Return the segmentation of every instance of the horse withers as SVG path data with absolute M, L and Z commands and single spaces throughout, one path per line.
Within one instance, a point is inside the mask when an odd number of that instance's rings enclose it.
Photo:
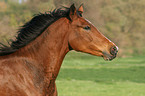
M 49 13 L 39 14 L 34 17 L 27 23 L 18 31 L 18 35 L 14 41 L 13 40 L 9 47 L 5 46 L 1 47 L 0 52 L 0 96 L 57 96 L 57 91 L 55 81 L 59 72 L 62 62 L 65 56 L 70 50 L 74 50 L 87 53 L 94 55 L 103 57 L 106 60 L 113 60 L 116 56 L 118 51 L 118 47 L 97 30 L 88 20 L 82 17 L 83 11 L 83 6 L 81 5 L 77 11 L 73 3 L 70 8 L 62 9 L 57 9 Z

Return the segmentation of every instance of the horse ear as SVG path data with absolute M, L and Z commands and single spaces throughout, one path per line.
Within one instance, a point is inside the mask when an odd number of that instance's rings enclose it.
M 82 16 L 83 10 L 83 5 L 82 3 L 78 9 L 79 14 Z
M 77 17 L 77 14 L 76 9 L 74 4 L 72 4 L 70 8 L 70 11 L 69 16 L 71 20 L 72 20 Z

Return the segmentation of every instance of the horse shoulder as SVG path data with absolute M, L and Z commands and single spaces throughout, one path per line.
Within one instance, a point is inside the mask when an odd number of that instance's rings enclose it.
M 12 57 L 14 58 L 5 59 L 0 61 L 0 96 L 41 96 L 39 91 L 38 90 L 36 85 L 35 84 L 35 77 L 37 80 L 37 76 L 33 76 L 36 70 L 37 71 L 38 69 L 32 66 L 36 63 L 34 60 L 33 60 L 26 58 L 24 58 L 20 57 L 22 58 Z

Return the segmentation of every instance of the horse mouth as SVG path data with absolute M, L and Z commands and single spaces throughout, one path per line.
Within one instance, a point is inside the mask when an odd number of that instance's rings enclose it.
M 102 52 L 103 54 L 103 56 L 104 60 L 109 61 L 114 60 L 112 59 L 116 58 L 116 55 L 112 55 L 106 52 Z

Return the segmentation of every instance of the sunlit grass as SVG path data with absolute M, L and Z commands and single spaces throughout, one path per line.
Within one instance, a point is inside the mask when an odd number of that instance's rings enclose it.
M 140 83 L 142 84 L 131 82 L 120 82 L 109 83 L 105 82 L 107 83 L 100 82 L 102 83 L 98 82 L 86 81 L 72 80 L 68 81 L 62 80 L 64 81 L 57 81 L 58 90 L 59 96 L 145 96 L 145 84 Z
M 59 95 L 60 96 L 145 96 L 145 56 L 128 57 L 124 58 L 117 58 L 112 61 L 104 61 L 102 58 L 85 54 L 80 53 L 70 52 L 66 57 L 63 63 L 58 77 L 56 82 Z

